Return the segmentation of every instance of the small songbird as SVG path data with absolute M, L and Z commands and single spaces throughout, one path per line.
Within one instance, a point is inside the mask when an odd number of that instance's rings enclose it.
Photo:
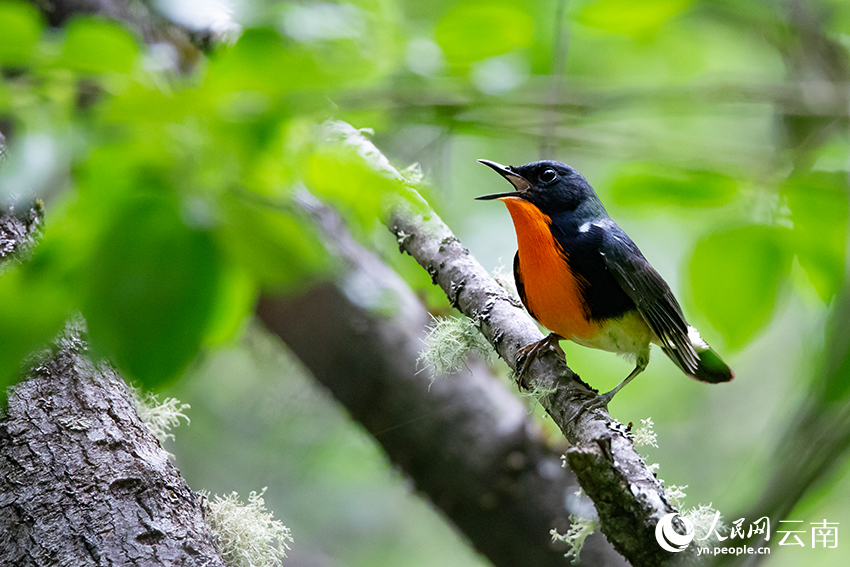
M 512 217 L 517 237 L 518 251 L 514 259 L 514 275 L 520 298 L 532 317 L 552 332 L 545 339 L 522 348 L 518 357 L 525 360 L 518 372 L 522 376 L 532 360 L 545 349 L 554 348 L 560 352 L 559 341 L 567 339 L 582 345 L 626 355 L 635 359 L 636 367 L 618 386 L 590 401 L 589 407 L 605 406 L 615 394 L 645 369 L 649 361 L 651 343 L 657 344 L 685 374 L 703 382 L 718 383 L 733 380 L 733 372 L 686 321 L 679 305 L 669 287 L 628 236 L 609 216 L 597 195 L 585 178 L 569 166 L 557 161 L 545 160 L 514 167 L 478 159 L 503 176 L 515 187 L 516 191 L 480 196 L 478 200 L 498 199 L 505 203 Z

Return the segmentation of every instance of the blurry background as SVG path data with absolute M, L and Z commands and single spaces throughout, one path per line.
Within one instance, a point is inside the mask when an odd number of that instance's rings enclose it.
M 9 200 L 40 196 L 46 203 L 47 228 L 36 266 L 5 275 L 0 284 L 6 373 L 73 309 L 87 316 L 95 352 L 110 356 L 126 375 L 193 406 L 170 451 L 191 487 L 223 494 L 268 488 L 264 499 L 296 537 L 288 564 L 381 566 L 485 564 L 389 464 L 375 444 L 250 316 L 258 289 L 302 290 L 330 270 L 308 227 L 257 208 L 240 193 L 282 200 L 301 183 L 342 209 L 361 240 L 380 252 L 440 315 L 451 313 L 446 300 L 378 222 L 380 196 L 358 172 L 314 144 L 310 127 L 331 117 L 374 130 L 373 141 L 399 168 L 420 163 L 430 203 L 485 267 L 510 270 L 516 245 L 510 218 L 502 204 L 475 202 L 474 196 L 505 190 L 504 181 L 474 161 L 480 157 L 515 165 L 543 157 L 564 160 L 586 176 L 616 220 L 673 288 L 689 320 L 736 371 L 733 383 L 710 387 L 688 379 L 657 351 L 648 370 L 609 406 L 613 416 L 626 423 L 652 417 L 660 447 L 645 450 L 667 484 L 686 485 L 686 506 L 712 503 L 730 521 L 746 515 L 745 527 L 774 499 L 790 504 L 781 519 L 850 523 L 850 477 L 846 460 L 848 384 L 841 304 L 848 216 L 848 106 L 850 99 L 850 4 L 842 1 L 681 0 L 511 1 L 204 2 L 188 0 L 155 4 L 167 16 L 198 31 L 211 30 L 223 43 L 193 58 L 166 42 L 147 39 L 99 20 L 78 19 L 57 31 L 29 4 L 0 2 L 0 129 L 8 140 L 0 173 L 0 195 Z M 569 365 L 595 388 L 609 390 L 632 369 L 627 360 L 565 343 Z M 835 565 L 848 558 L 840 528 L 838 549 L 777 546 L 767 561 L 768 566 Z M 196 260 L 188 274 L 178 265 L 176 249 Z M 167 320 L 174 335 L 145 336 Z M 789 484 L 804 493 L 799 501 L 783 492 Z M 200 288 L 193 274 L 208 274 Z

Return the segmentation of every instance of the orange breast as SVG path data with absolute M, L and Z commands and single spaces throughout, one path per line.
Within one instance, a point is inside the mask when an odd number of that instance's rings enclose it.
M 572 273 L 561 248 L 550 232 L 551 219 L 529 202 L 516 197 L 500 198 L 507 206 L 516 229 L 520 268 L 528 307 L 544 327 L 568 339 L 575 337 L 581 339 L 592 338 L 600 327 L 586 318 L 582 305 L 581 287 L 584 281 Z

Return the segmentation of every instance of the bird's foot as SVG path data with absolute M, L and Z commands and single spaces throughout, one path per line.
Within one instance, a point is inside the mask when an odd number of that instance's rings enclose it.
M 565 353 L 558 343 L 564 338 L 553 332 L 541 340 L 527 345 L 519 350 L 516 356 L 517 364 L 518 388 L 530 389 L 526 377 L 526 373 L 533 361 L 548 349 L 554 350 L 560 356 L 566 359 Z
M 572 417 L 567 421 L 570 422 L 577 420 L 580 416 L 586 412 L 598 409 L 605 409 L 607 412 L 607 406 L 618 390 L 618 388 L 608 392 L 600 394 L 596 394 L 588 400 L 584 401 L 580 407 Z
M 607 406 L 616 393 L 629 383 L 646 368 L 648 359 L 639 359 L 636 367 L 624 380 L 613 389 L 608 392 L 601 394 L 596 394 L 591 398 L 583 403 L 579 409 L 568 421 L 569 422 L 576 420 L 586 411 L 603 408 L 607 411 Z

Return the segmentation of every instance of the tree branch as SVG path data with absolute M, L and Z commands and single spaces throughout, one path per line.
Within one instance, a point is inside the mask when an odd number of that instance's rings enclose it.
M 532 387 L 542 405 L 573 446 L 567 452 L 568 461 L 584 490 L 596 505 L 603 531 L 617 550 L 635 566 L 658 566 L 671 557 L 659 547 L 655 537 L 655 528 L 662 515 L 677 511 L 667 501 L 663 487 L 635 450 L 631 439 L 624 426 L 610 417 L 606 411 L 585 412 L 571 421 L 591 392 L 554 352 L 549 352 L 532 363 L 530 370 Z M 480 324 L 480 330 L 510 367 L 516 371 L 516 352 L 522 347 L 543 338 L 536 326 L 512 297 L 505 292 L 469 253 L 436 214 L 429 212 L 428 219 L 400 207 L 395 211 L 389 224 L 402 250 L 415 258 L 431 275 L 435 283 L 443 289 L 453 306 Z
M 577 489 L 575 478 L 560 466 L 560 454 L 542 441 L 539 427 L 527 417 L 525 407 L 478 362 L 470 361 L 468 368 L 455 375 L 432 377 L 416 369 L 423 331 L 431 319 L 409 287 L 390 268 L 351 239 L 337 215 L 312 200 L 302 201 L 318 224 L 325 243 L 342 264 L 332 283 L 322 284 L 297 297 L 262 297 L 256 313 L 270 330 L 281 337 L 312 373 L 380 443 L 389 456 L 414 480 L 416 487 L 447 515 L 480 552 L 498 566 L 564 566 L 564 548 L 551 542 L 548 531 L 554 527 L 563 533 L 569 526 L 568 515 L 577 511 L 566 506 L 568 496 Z M 623 565 L 623 559 L 599 536 L 590 536 L 581 558 L 594 565 Z
M 595 503 L 603 532 L 618 551 L 636 567 L 661 565 L 672 558 L 672 554 L 663 550 L 655 539 L 655 527 L 662 516 L 676 511 L 668 501 L 663 487 L 635 449 L 626 428 L 602 410 L 584 412 L 576 419 L 572 419 L 591 394 L 590 387 L 579 379 L 554 352 L 550 351 L 535 360 L 530 367 L 531 385 L 540 403 L 573 446 L 567 452 L 568 462 L 585 492 Z M 396 206 L 389 215 L 387 225 L 396 237 L 400 250 L 409 254 L 430 274 L 433 282 L 441 287 L 452 305 L 475 321 L 482 333 L 512 369 L 516 371 L 516 356 L 519 348 L 543 338 L 533 321 L 524 312 L 520 303 L 506 292 L 474 258 L 451 231 L 411 188 L 410 202 L 421 201 L 416 205 L 420 212 L 413 212 L 409 203 Z M 349 146 L 379 173 L 401 180 L 401 176 L 375 146 L 349 125 L 337 122 L 325 125 L 328 137 Z M 690 550 L 679 554 L 678 559 L 695 556 L 695 551 Z

